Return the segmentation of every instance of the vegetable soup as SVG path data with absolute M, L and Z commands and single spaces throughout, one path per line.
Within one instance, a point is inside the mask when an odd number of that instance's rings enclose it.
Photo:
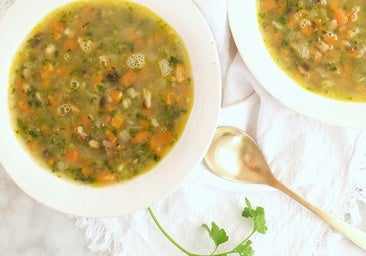
M 357 0 L 258 0 L 258 17 L 262 34 L 266 45 L 276 63 L 291 77 L 306 89 L 330 98 L 348 101 L 366 101 L 366 2 Z
M 141 5 L 127 1 L 90 1 L 86 0 L 71 3 L 63 6 L 49 14 L 30 32 L 15 56 L 10 76 L 9 98 L 14 130 L 32 156 L 58 176 L 89 184 L 108 184 L 128 180 L 153 168 L 172 148 L 182 134 L 190 113 L 194 97 L 191 65 L 184 42 L 173 28 L 154 13 Z

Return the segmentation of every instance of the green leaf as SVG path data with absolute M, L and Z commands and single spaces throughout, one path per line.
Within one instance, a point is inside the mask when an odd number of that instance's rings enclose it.
M 220 244 L 222 244 L 228 241 L 228 237 L 225 230 L 218 227 L 216 223 L 212 222 L 211 225 L 211 229 L 207 224 L 203 224 L 202 226 L 209 234 L 209 235 L 214 242 L 217 248 Z
M 252 218 L 252 219 L 254 223 L 254 231 L 264 234 L 268 229 L 266 225 L 265 215 L 264 208 L 262 207 L 258 207 L 255 209 L 252 208 L 250 201 L 246 198 L 245 197 L 246 205 L 247 205 L 244 209 L 242 213 L 242 216 L 246 218 Z
M 254 251 L 251 246 L 252 242 L 250 239 L 243 244 L 238 245 L 233 251 L 233 252 L 237 252 L 240 256 L 252 256 L 254 253 Z

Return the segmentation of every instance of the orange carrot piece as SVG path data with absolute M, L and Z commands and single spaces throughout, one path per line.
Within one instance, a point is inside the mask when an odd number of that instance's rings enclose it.
M 142 119 L 140 121 L 139 119 L 139 124 L 141 124 L 144 128 L 148 128 L 151 124 L 149 121 Z
M 263 8 L 266 10 L 270 10 L 275 8 L 277 4 L 278 3 L 274 0 L 264 0 L 263 3 Z
M 170 131 L 167 131 L 152 135 L 150 139 L 149 146 L 149 147 L 157 156 L 162 157 L 162 156 L 164 152 L 164 148 L 166 148 L 173 140 L 173 135 Z
M 115 89 L 110 92 L 110 96 L 113 102 L 115 103 L 119 103 L 121 100 L 123 94 L 121 90 Z
M 78 151 L 72 149 L 68 149 L 66 152 L 65 157 L 69 162 L 76 163 L 79 161 L 80 157 L 80 155 Z
M 82 167 L 81 173 L 82 175 L 87 177 L 88 176 L 92 173 L 92 172 L 90 168 L 84 167 L 83 169 Z
M 152 135 L 149 143 L 149 147 L 157 156 L 162 157 L 163 153 L 162 148 L 162 143 L 161 143 L 159 134 L 155 134 L 153 135 Z
M 92 122 L 87 114 L 85 114 L 81 116 L 80 119 L 81 126 L 82 126 L 84 130 L 89 131 L 91 129 L 92 123 Z
M 117 136 L 111 131 L 110 130 L 106 130 L 105 133 L 109 141 L 113 143 L 114 144 L 116 144 L 118 140 Z
M 52 110 L 56 110 L 58 106 L 57 102 L 54 97 L 49 96 L 48 98 L 48 102 L 50 107 Z
M 52 133 L 51 129 L 47 126 L 46 125 L 42 125 L 41 128 L 41 132 L 43 135 L 48 136 L 52 134 Z
M 65 25 L 63 24 L 58 20 L 54 20 L 51 24 L 52 29 L 58 32 L 63 32 L 65 29 Z
M 58 20 L 54 20 L 51 24 L 51 28 L 53 29 L 53 33 L 52 34 L 54 39 L 57 40 L 61 38 L 62 34 L 65 30 L 66 29 L 64 24 L 63 24 Z
M 98 74 L 94 75 L 91 79 L 94 84 L 98 84 L 98 83 L 102 82 L 103 78 L 103 75 L 101 74 Z
M 337 22 L 340 26 L 341 25 L 348 23 L 348 17 L 346 12 L 344 12 L 346 11 L 340 8 L 338 8 L 333 11 L 333 17 Z
M 136 80 L 138 76 L 137 75 L 136 71 L 132 69 L 131 69 L 124 73 L 120 79 L 120 82 L 123 86 L 128 87 L 132 86 L 132 85 Z
M 311 24 L 308 24 L 306 25 L 301 28 L 301 32 L 306 36 L 311 36 L 313 34 L 314 30 Z
M 30 105 L 28 104 L 29 103 L 23 100 L 21 100 L 18 102 L 18 106 L 22 111 L 27 112 L 30 110 Z
M 146 141 L 150 135 L 148 131 L 141 131 L 137 133 L 136 136 L 131 139 L 131 142 L 134 144 L 138 144 Z
M 69 39 L 65 40 L 65 41 L 63 45 L 63 50 L 67 51 L 69 50 L 73 51 L 77 49 L 79 46 L 78 42 L 74 39 Z
M 111 124 L 111 126 L 115 128 L 115 129 L 119 129 L 122 125 L 124 121 L 125 120 L 121 117 L 123 116 L 118 115 L 114 115 L 116 116 L 112 117 Z

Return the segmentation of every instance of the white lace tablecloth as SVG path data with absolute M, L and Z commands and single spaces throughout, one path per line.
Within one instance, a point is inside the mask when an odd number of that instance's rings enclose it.
M 255 138 L 262 149 L 275 175 L 289 187 L 313 203 L 354 225 L 365 230 L 366 186 L 366 134 L 364 130 L 357 130 L 334 127 L 300 115 L 278 103 L 248 76 L 244 64 L 237 51 L 230 32 L 227 20 L 227 1 L 194 0 L 210 25 L 216 40 L 221 62 L 223 82 L 223 105 L 218 124 L 232 125 L 247 131 Z M 245 197 L 249 198 L 254 206 L 264 206 L 268 228 L 266 235 L 256 235 L 252 238 L 255 255 L 303 256 L 312 255 L 366 255 L 349 243 L 340 235 L 317 217 L 282 193 L 264 186 L 236 184 L 220 179 L 209 172 L 202 162 L 193 170 L 192 174 L 178 190 L 167 199 L 152 206 L 158 218 L 171 235 L 189 250 L 199 253 L 209 253 L 213 245 L 200 224 L 213 221 L 225 228 L 231 241 L 221 249 L 233 248 L 250 230 L 252 224 L 241 217 Z M 90 244 L 90 249 L 102 255 L 184 255 L 165 239 L 157 229 L 147 211 L 143 210 L 129 216 L 110 218 L 85 218 L 73 217 L 77 226 L 85 230 L 85 235 Z M 12 1 L 6 0 L 0 1 L 3 7 Z

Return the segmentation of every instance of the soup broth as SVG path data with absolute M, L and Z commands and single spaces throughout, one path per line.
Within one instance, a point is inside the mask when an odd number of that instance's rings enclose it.
M 32 156 L 58 176 L 90 184 L 108 184 L 128 180 L 151 169 L 170 151 L 181 135 L 189 116 L 193 102 L 193 86 L 191 66 L 188 54 L 183 41 L 174 29 L 156 14 L 144 7 L 128 1 L 79 1 L 71 3 L 57 9 L 45 17 L 29 34 L 15 56 L 10 76 L 9 95 L 10 108 L 15 132 Z
M 322 95 L 340 100 L 353 101 L 366 101 L 366 2 L 357 0 L 321 0 L 317 1 L 301 0 L 258 0 L 258 17 L 262 34 L 266 45 L 275 61 L 284 71 L 306 89 Z

